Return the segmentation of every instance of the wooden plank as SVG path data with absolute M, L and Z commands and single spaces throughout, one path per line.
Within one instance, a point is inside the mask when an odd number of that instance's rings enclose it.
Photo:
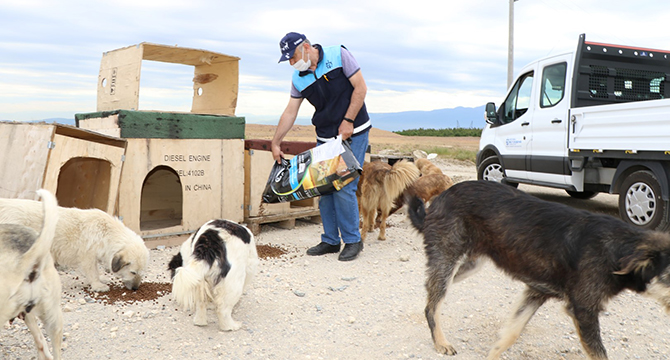
M 143 47 L 143 59 L 149 60 L 196 66 L 203 64 L 213 64 L 225 62 L 238 62 L 241 58 L 216 52 L 198 49 L 174 46 L 151 43 L 144 42 L 138 45 Z
M 283 141 L 280 145 L 281 149 L 284 154 L 296 155 L 316 147 L 317 143 L 315 142 L 289 141 Z M 251 149 L 256 150 L 271 151 L 271 140 L 259 139 L 246 139 L 245 142 L 245 150 L 249 150 Z
M 125 48 L 103 53 L 98 79 L 97 90 L 97 111 L 105 111 L 119 109 L 128 109 L 137 110 L 139 103 L 140 77 L 141 67 L 143 52 L 143 48 L 139 46 L 130 46 Z
M 217 114 L 230 116 L 234 116 L 238 98 L 239 76 L 239 61 L 228 61 L 226 62 L 207 64 L 202 64 L 195 66 L 193 87 L 194 93 L 192 104 L 191 112 L 202 114 Z
M 164 246 L 168 247 L 181 245 L 188 237 L 190 235 L 185 235 L 181 236 L 169 236 L 154 238 L 149 238 L 144 240 L 145 245 L 150 249 L 154 249 L 160 246 Z
M 107 126 L 114 120 L 120 131 L 120 138 L 149 138 L 172 139 L 244 139 L 245 121 L 244 117 L 168 112 L 140 111 L 131 111 L 119 109 L 111 112 L 100 112 L 84 114 L 76 114 L 76 118 L 79 123 L 84 124 L 94 119 L 112 118 L 107 121 L 100 121 Z M 87 128 L 94 130 L 91 126 L 95 126 L 95 122 L 87 124 Z
M 119 137 L 121 136 L 121 130 L 118 124 L 118 111 L 111 111 L 111 112 L 75 114 L 75 123 L 78 128 L 94 131 L 108 136 Z M 96 117 L 90 117 L 94 115 Z
M 0 122 L 0 170 L 0 198 L 9 198 L 37 199 L 35 191 L 43 187 L 44 174 L 47 167 L 49 152 L 48 145 L 52 138 L 54 130 L 53 126 L 44 124 Z M 47 189 L 55 193 L 56 187 Z
M 243 211 L 244 201 L 245 167 L 244 169 L 244 139 L 232 139 L 230 140 L 221 140 L 221 151 L 219 160 L 222 168 L 221 174 L 222 198 L 220 205 L 221 209 L 221 218 L 237 222 L 243 221 L 244 217 Z
M 276 223 L 278 227 L 295 225 L 295 220 L 298 219 L 308 218 L 312 222 L 320 222 L 320 213 L 319 209 L 306 209 L 304 210 L 291 212 L 287 213 L 268 215 L 246 218 L 244 222 L 247 227 L 256 235 L 260 234 L 261 224 Z
M 86 129 L 79 128 L 67 125 L 58 124 L 54 124 L 55 128 L 55 133 L 69 137 L 85 140 L 93 142 L 121 148 L 125 148 L 126 145 L 126 141 L 117 137 L 111 136 L 106 135 Z

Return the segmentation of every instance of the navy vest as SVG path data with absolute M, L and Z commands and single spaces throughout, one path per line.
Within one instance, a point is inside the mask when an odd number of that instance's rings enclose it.
M 319 49 L 320 59 L 314 72 L 309 71 L 301 72 L 295 71 L 292 80 L 295 88 L 316 108 L 311 122 L 316 128 L 317 136 L 323 138 L 332 138 L 338 135 L 338 130 L 349 106 L 354 87 L 345 75 L 342 67 L 341 46 L 322 47 L 315 45 Z M 362 125 L 368 124 L 369 116 L 364 103 L 354 121 L 354 127 L 357 133 L 364 133 L 363 129 L 357 129 Z

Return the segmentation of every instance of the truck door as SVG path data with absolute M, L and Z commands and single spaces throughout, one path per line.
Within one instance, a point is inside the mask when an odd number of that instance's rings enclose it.
M 510 91 L 507 97 L 499 109 L 499 115 L 500 123 L 495 130 L 496 147 L 500 150 L 501 159 L 506 175 L 509 180 L 518 179 L 527 179 L 528 164 L 527 160 L 528 156 L 528 145 L 530 141 L 530 114 L 526 114 L 531 103 L 533 93 L 532 89 L 533 85 L 533 71 L 529 71 L 520 76 Z
M 569 102 L 569 88 L 571 82 L 567 80 L 567 74 L 571 74 L 570 64 L 570 55 L 566 54 L 547 59 L 539 63 L 538 72 L 538 96 L 536 100 L 530 127 L 532 134 L 532 139 L 529 145 L 530 155 L 530 168 L 528 174 L 528 179 L 538 183 L 547 182 L 554 184 L 567 184 L 571 174 L 569 166 L 567 150 L 567 131 L 569 124 L 568 114 Z

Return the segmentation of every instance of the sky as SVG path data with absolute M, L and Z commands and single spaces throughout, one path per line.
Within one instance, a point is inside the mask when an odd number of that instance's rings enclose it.
M 73 118 L 75 113 L 96 112 L 98 74 L 102 53 L 145 42 L 207 50 L 240 57 L 239 90 L 236 115 L 245 117 L 248 123 L 276 123 L 289 100 L 290 78 L 293 69 L 286 63 L 278 64 L 280 38 L 290 31 L 304 33 L 314 43 L 325 45 L 345 45 L 358 61 L 368 88 L 366 103 L 370 113 L 382 113 L 480 106 L 489 101 L 499 103 L 506 95 L 507 77 L 509 0 L 481 0 L 455 1 L 339 0 L 335 2 L 255 0 L 240 1 L 218 0 L 96 0 L 0 0 L 0 120 L 26 121 L 53 118 Z M 589 41 L 638 46 L 657 49 L 670 49 L 667 22 L 670 17 L 670 2 L 659 0 L 640 1 L 620 0 L 520 0 L 514 3 L 514 75 L 527 63 L 541 57 L 575 50 L 580 33 Z M 142 61 L 139 110 L 191 111 L 193 68 L 189 66 Z M 310 116 L 313 109 L 306 101 L 301 108 L 300 116 Z

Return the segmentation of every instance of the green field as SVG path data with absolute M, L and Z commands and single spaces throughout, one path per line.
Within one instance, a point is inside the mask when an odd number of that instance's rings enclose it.
M 428 129 L 421 128 L 417 129 L 414 129 L 398 131 L 393 132 L 400 135 L 409 136 L 428 136 L 451 137 L 477 137 L 481 136 L 482 129 L 472 128 L 456 128 L 434 129 Z

